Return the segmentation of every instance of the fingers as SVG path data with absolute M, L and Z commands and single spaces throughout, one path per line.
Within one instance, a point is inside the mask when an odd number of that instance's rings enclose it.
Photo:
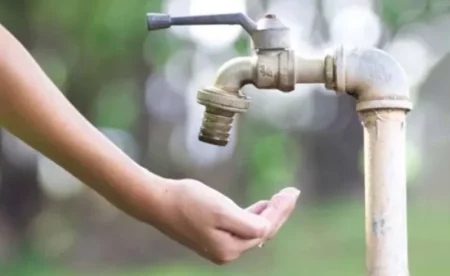
M 233 235 L 238 237 L 242 239 L 250 239 L 261 238 L 265 236 L 269 228 L 271 228 L 268 221 L 263 217 L 257 215 L 249 211 L 257 212 L 261 212 L 265 204 L 263 203 L 257 203 L 249 208 L 248 210 L 244 210 L 239 208 L 229 208 L 218 215 L 219 220 L 218 223 L 218 229 L 228 232 Z
M 263 200 L 256 203 L 244 210 L 239 208 L 232 208 L 225 211 L 221 211 L 220 218 L 214 240 L 218 242 L 214 247 L 217 249 L 212 251 L 209 256 L 212 261 L 217 264 L 224 264 L 232 261 L 236 259 L 242 254 L 250 249 L 254 248 L 265 241 L 273 237 L 290 216 L 295 207 L 300 191 L 294 188 L 286 188 L 273 196 L 270 201 Z
M 269 201 L 267 200 L 261 200 L 250 206 L 246 209 L 248 212 L 259 215 L 260 214 L 268 207 Z
M 215 263 L 220 265 L 228 263 L 240 257 L 244 252 L 250 248 L 245 244 L 249 244 L 249 241 L 259 240 L 261 239 L 244 240 L 227 232 L 220 230 L 215 230 L 211 235 L 210 246 L 210 250 L 207 252 L 205 252 L 209 259 Z M 203 251 L 198 253 L 203 256 Z
M 294 209 L 298 198 L 300 194 L 300 191 L 294 188 L 286 188 L 281 191 L 272 197 L 267 207 L 260 215 L 265 218 L 270 222 L 270 228 L 267 234 L 267 240 L 273 237 L 283 225 L 289 217 Z
M 249 207 L 245 210 L 238 208 L 228 208 L 219 214 L 218 228 L 242 239 L 248 240 L 257 239 L 263 237 L 266 239 L 272 238 L 275 234 L 287 220 L 295 207 L 296 201 L 300 193 L 300 191 L 294 188 L 285 188 L 272 197 L 270 201 L 260 201 Z
M 264 238 L 256 238 L 258 239 L 240 240 L 239 239 L 238 247 L 241 253 L 243 253 L 258 246 L 259 245 L 264 242 Z
M 216 247 L 210 253 L 209 259 L 218 264 L 225 264 L 233 261 L 238 258 L 244 253 L 249 250 L 259 245 L 263 240 L 263 238 L 249 239 L 242 239 L 238 237 L 230 235 L 230 234 L 220 230 L 214 234 L 215 240 L 218 242 Z

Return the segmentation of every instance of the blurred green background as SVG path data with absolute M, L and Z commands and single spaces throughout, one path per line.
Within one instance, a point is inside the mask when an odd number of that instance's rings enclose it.
M 174 15 L 244 12 L 255 20 L 267 13 L 275 13 L 291 29 L 294 49 L 306 56 L 321 56 L 338 45 L 378 47 L 393 55 L 403 66 L 410 80 L 415 109 L 408 117 L 408 169 L 410 266 L 412 275 L 448 275 L 450 271 L 450 171 L 448 167 L 450 159 L 450 80 L 448 76 L 450 69 L 450 1 L 424 0 L 169 0 L 65 0 L 1 0 L 0 5 L 0 22 L 22 42 L 72 103 L 107 136 L 143 166 L 165 177 L 198 179 L 226 194 L 243 206 L 272 194 L 282 187 L 294 185 L 303 190 L 298 209 L 277 237 L 263 248 L 253 250 L 234 263 L 220 268 L 209 264 L 156 231 L 125 216 L 52 162 L 32 150 L 4 130 L 0 135 L 0 275 L 10 276 L 71 275 L 234 275 L 337 275 L 364 275 L 364 223 L 362 153 L 362 131 L 352 98 L 345 96 L 337 96 L 320 85 L 301 85 L 291 94 L 247 88 L 243 90 L 253 98 L 249 113 L 240 117 L 230 145 L 224 149 L 200 143 L 197 138 L 203 110 L 195 101 L 196 90 L 212 82 L 216 70 L 231 57 L 250 53 L 248 36 L 237 26 L 180 27 L 152 33 L 146 32 L 145 17 L 146 12 L 168 12 Z

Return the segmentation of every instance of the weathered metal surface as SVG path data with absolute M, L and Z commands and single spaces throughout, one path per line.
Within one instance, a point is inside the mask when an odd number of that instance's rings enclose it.
M 295 58 L 295 63 L 296 83 L 300 84 L 311 83 L 325 83 L 326 78 L 325 75 L 326 74 L 325 61 L 324 59 L 307 59 L 297 55 Z
M 210 107 L 206 107 L 199 135 L 199 140 L 207 143 L 219 146 L 224 146 L 228 144 L 233 121 L 235 112 L 228 112 L 224 110 Z
M 202 105 L 213 108 L 235 113 L 242 113 L 247 111 L 249 107 L 250 103 L 250 99 L 239 92 L 229 92 L 219 88 L 215 87 L 210 87 L 199 90 L 197 94 L 197 102 Z
M 251 34 L 253 45 L 254 50 L 284 50 L 289 49 L 291 45 L 290 38 L 290 29 L 283 24 L 275 15 L 269 14 L 259 20 L 256 24 L 256 28 Z
M 262 89 L 277 89 L 286 92 L 293 91 L 296 83 L 306 83 L 325 82 L 324 63 L 322 60 L 307 60 L 295 55 L 294 51 L 290 50 L 284 50 L 282 51 L 261 51 L 252 57 L 243 57 L 235 58 L 227 62 L 219 69 L 213 86 L 198 91 L 197 98 L 198 102 L 206 107 L 205 114 L 199 136 L 200 140 L 207 143 L 223 146 L 227 144 L 228 140 L 229 134 L 235 113 L 241 113 L 246 112 L 251 101 L 239 92 L 244 85 L 252 83 L 255 87 Z M 231 118 L 226 125 L 217 122 L 224 122 L 225 118 Z
M 382 110 L 366 111 L 361 113 L 361 118 L 364 128 L 365 189 L 366 221 L 366 238 L 367 276 L 409 276 L 408 263 L 407 228 L 405 146 L 405 110 L 394 110 L 384 109 Z
M 263 89 L 277 89 L 281 91 L 288 92 L 293 91 L 296 83 L 295 74 L 295 55 L 293 50 L 284 50 L 282 51 L 266 51 L 258 52 L 255 73 L 255 79 L 253 84 L 258 88 Z
M 248 110 L 250 102 L 248 98 L 241 94 L 240 94 L 239 90 L 236 92 L 229 92 L 216 87 L 208 87 L 210 88 L 199 90 L 197 97 L 197 102 L 205 106 L 205 111 L 199 135 L 199 140 L 213 145 L 224 146 L 228 144 L 231 129 L 235 114 L 245 112 Z
M 336 90 L 337 86 L 335 63 L 335 59 L 333 56 L 329 55 L 327 56 L 326 56 L 324 61 L 325 71 L 324 75 L 325 79 L 325 87 L 330 90 Z
M 364 128 L 364 143 L 366 219 L 366 258 L 368 276 L 409 276 L 408 261 L 406 197 L 405 136 L 405 118 L 408 111 L 412 109 L 412 105 L 409 99 L 409 86 L 405 72 L 393 58 L 381 50 L 375 49 L 357 49 L 347 50 L 340 48 L 333 59 L 334 66 L 330 65 L 331 59 L 327 58 L 327 70 L 334 67 L 335 73 L 326 72 L 328 87 L 335 87 L 335 91 L 348 93 L 357 99 L 357 111 L 361 114 L 361 118 Z
M 227 91 L 237 93 L 244 85 L 255 82 L 256 66 L 258 56 L 253 56 L 251 57 L 237 57 L 230 60 L 226 62 L 218 69 L 214 83 L 214 87 Z
M 370 111 L 370 103 L 376 101 L 376 105 L 382 104 L 384 108 L 400 108 L 408 110 L 412 108 L 409 99 L 409 85 L 405 71 L 403 69 L 396 60 L 383 51 L 375 48 L 363 49 L 357 48 L 348 50 L 340 47 L 336 52 L 334 59 L 335 65 L 335 74 L 333 74 L 336 91 L 350 94 L 358 100 L 358 104 L 365 102 L 369 102 L 364 104 Z M 382 100 L 390 100 L 381 104 Z

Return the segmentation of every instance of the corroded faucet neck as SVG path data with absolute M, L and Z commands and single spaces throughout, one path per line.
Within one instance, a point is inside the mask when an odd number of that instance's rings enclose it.
M 226 91 L 237 93 L 243 86 L 250 83 L 254 83 L 256 72 L 257 55 L 250 57 L 237 57 L 230 60 L 225 63 L 221 66 L 217 72 L 215 81 L 213 86 L 217 88 L 222 89 Z

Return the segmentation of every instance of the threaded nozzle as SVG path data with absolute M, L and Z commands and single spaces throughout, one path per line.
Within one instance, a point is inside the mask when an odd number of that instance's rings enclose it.
M 232 112 L 211 107 L 207 107 L 205 111 L 203 120 L 199 135 L 199 140 L 206 143 L 219 146 L 224 146 L 228 144 L 229 139 L 235 112 Z

